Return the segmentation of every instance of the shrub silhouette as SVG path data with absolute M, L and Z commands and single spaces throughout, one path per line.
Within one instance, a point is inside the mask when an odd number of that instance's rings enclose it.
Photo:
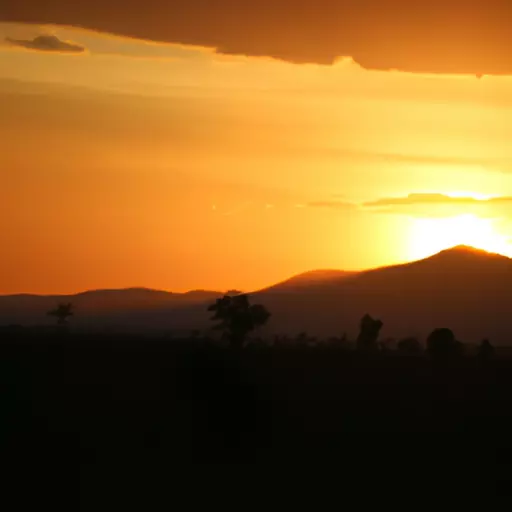
M 57 306 L 57 308 L 48 312 L 46 315 L 56 317 L 58 325 L 67 325 L 68 319 L 74 314 L 73 307 L 71 303 L 62 303 Z
M 422 353 L 422 348 L 421 344 L 417 338 L 412 337 L 408 337 L 403 339 L 398 342 L 397 346 L 397 350 L 402 353 L 414 355 Z
M 215 328 L 223 331 L 227 337 L 232 348 L 242 348 L 248 333 L 265 324 L 270 317 L 270 314 L 263 305 L 250 305 L 248 295 L 241 295 L 231 296 L 227 295 L 222 298 L 216 300 L 214 304 L 208 307 L 208 310 L 214 312 L 212 320 L 218 322 Z
M 307 343 L 308 336 L 306 332 L 301 332 L 296 336 L 295 341 L 296 345 L 301 346 L 306 345 Z
M 303 347 L 316 345 L 317 341 L 316 337 L 309 336 L 307 332 L 303 332 L 299 333 L 295 339 L 295 344 L 298 346 L 303 346 Z
M 374 351 L 378 350 L 378 346 L 377 341 L 379 333 L 383 325 L 382 321 L 373 319 L 370 315 L 366 314 L 361 320 L 360 325 L 360 332 L 357 341 L 357 346 L 359 350 L 370 351 Z
M 489 360 L 494 354 L 494 348 L 488 339 L 484 339 L 479 346 L 478 350 L 477 355 L 480 360 L 485 361 Z
M 427 337 L 427 350 L 430 356 L 434 358 L 441 359 L 452 358 L 460 354 L 460 344 L 456 339 L 453 332 L 447 328 L 437 328 Z
M 388 338 L 383 340 L 378 343 L 379 348 L 382 353 L 391 353 L 396 345 L 396 341 L 392 338 Z

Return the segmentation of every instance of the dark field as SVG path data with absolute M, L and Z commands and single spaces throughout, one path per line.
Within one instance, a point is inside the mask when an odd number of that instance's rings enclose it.
M 250 347 L 238 352 L 216 347 L 203 340 L 87 339 L 75 335 L 55 335 L 51 338 L 38 336 L 12 336 L 0 343 L 2 404 L 2 453 L 22 482 L 33 478 L 47 490 L 49 482 L 69 492 L 81 492 L 81 500 L 96 511 L 102 495 L 120 487 L 125 498 L 132 482 L 152 484 L 178 467 L 181 473 L 189 464 L 259 463 L 270 467 L 281 463 L 312 469 L 308 461 L 321 461 L 338 469 L 356 468 L 373 473 L 433 464 L 439 469 L 469 470 L 477 466 L 498 481 L 508 475 L 508 441 L 512 431 L 512 359 L 498 355 L 485 363 L 472 356 L 450 361 L 432 361 L 426 356 L 406 356 L 395 352 L 368 355 L 333 347 Z

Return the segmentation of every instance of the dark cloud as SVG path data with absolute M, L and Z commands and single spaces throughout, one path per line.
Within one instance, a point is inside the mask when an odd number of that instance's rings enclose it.
M 437 193 L 415 193 L 405 197 L 385 198 L 370 202 L 366 202 L 363 206 L 373 208 L 400 206 L 423 205 L 483 205 L 512 203 L 512 197 L 497 197 L 483 200 L 470 197 L 453 197 Z
M 510 23 L 512 19 L 512 2 L 505 0 L 332 0 L 238 0 L 150 0 L 127 2 L 123 0 L 88 0 L 84 2 L 72 2 L 68 0 L 17 0 L 0 3 L 0 21 L 66 24 L 155 41 L 201 45 L 218 48 L 220 52 L 275 57 L 295 62 L 332 63 L 337 56 L 350 56 L 363 67 L 374 69 L 398 69 L 413 72 L 490 74 L 512 74 Z
M 25 40 L 6 38 L 6 41 L 13 45 L 23 47 L 28 49 L 40 51 L 72 53 L 83 53 L 86 49 L 81 46 L 63 41 L 57 37 L 52 35 L 41 35 L 31 40 Z

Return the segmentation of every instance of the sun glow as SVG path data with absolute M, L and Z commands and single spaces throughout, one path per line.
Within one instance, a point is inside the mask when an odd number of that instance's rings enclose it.
M 470 214 L 444 218 L 415 219 L 410 242 L 410 256 L 413 260 L 427 257 L 448 248 L 459 245 L 467 245 L 490 252 L 497 253 L 512 257 L 512 246 L 509 242 L 507 237 L 497 232 L 493 219 L 486 219 Z

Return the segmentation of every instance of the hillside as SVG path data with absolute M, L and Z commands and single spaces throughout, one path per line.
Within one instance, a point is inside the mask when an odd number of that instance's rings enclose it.
M 44 324 L 54 321 L 46 316 L 47 311 L 55 307 L 57 303 L 72 303 L 76 312 L 74 323 L 90 325 L 95 322 L 100 320 L 104 323 L 127 324 L 130 318 L 135 319 L 149 311 L 157 311 L 201 305 L 208 303 L 220 296 L 222 292 L 200 290 L 183 293 L 176 293 L 140 288 L 113 290 L 93 290 L 71 295 L 51 295 L 45 296 L 24 294 L 0 296 L 0 324 Z
M 470 342 L 477 341 L 486 336 L 499 343 L 508 343 L 512 330 L 508 320 L 512 307 L 511 298 L 512 282 L 512 259 L 462 246 L 444 251 L 429 258 L 408 264 L 376 269 L 359 273 L 342 280 L 332 280 L 314 284 L 293 295 L 284 296 L 264 291 L 255 295 L 252 300 L 265 304 L 273 313 L 272 321 L 269 327 L 272 331 L 295 333 L 305 331 L 321 336 L 338 335 L 345 331 L 352 337 L 356 335 L 360 319 L 366 312 L 384 321 L 382 336 L 387 337 L 414 335 L 423 338 L 435 327 L 446 326 L 452 328 L 461 340 Z
M 356 272 L 328 269 L 322 269 L 302 273 L 277 284 L 261 290 L 261 292 L 286 293 L 299 291 L 310 286 L 331 281 L 342 279 L 356 274 Z
M 406 264 L 353 273 L 333 270 L 314 271 L 300 275 L 250 295 L 253 303 L 261 303 L 271 311 L 272 317 L 260 334 L 267 337 L 282 334 L 295 335 L 304 331 L 314 336 L 324 338 L 347 333 L 350 338 L 357 337 L 359 320 L 366 312 L 384 321 L 381 337 L 417 336 L 422 340 L 436 327 L 451 327 L 462 342 L 478 342 L 486 336 L 495 344 L 511 344 L 512 325 L 508 319 L 512 310 L 512 260 L 506 257 L 461 246 L 444 251 L 426 259 Z M 46 312 L 60 302 L 72 302 L 76 310 L 73 326 L 80 328 L 127 332 L 149 332 L 207 330 L 212 326 L 205 306 L 220 296 L 222 292 L 200 291 L 179 294 L 143 289 L 99 290 L 71 296 L 36 296 L 24 295 L 0 297 L 0 324 L 37 324 L 52 323 L 52 319 L 46 317 Z

